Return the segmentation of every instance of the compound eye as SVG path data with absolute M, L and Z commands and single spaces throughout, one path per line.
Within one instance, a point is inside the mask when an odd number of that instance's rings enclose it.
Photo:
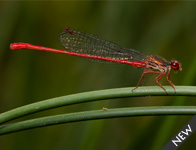
M 181 70 L 181 67 L 178 61 L 176 60 L 175 60 L 171 62 L 171 68 L 175 70 Z

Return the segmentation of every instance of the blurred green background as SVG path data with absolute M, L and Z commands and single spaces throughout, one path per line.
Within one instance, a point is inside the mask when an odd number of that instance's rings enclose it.
M 73 1 L 64 2 L 60 1 L 56 2 L 51 1 L 21 2 L 16 2 L 0 1 L 0 113 L 28 104 L 55 97 L 88 91 L 114 88 L 129 87 L 136 86 L 143 70 L 126 65 L 116 64 L 109 65 L 96 63 L 73 56 L 28 50 L 12 51 L 9 48 L 9 44 L 13 42 L 24 42 L 59 49 L 64 49 L 58 39 L 59 33 L 66 27 L 68 27 L 97 35 L 120 45 L 126 47 L 138 50 L 148 55 L 151 54 L 159 55 L 168 60 L 177 59 L 182 65 L 183 71 L 175 73 L 172 70 L 171 79 L 176 85 L 195 85 L 196 65 L 196 2 L 163 2 L 134 1 L 130 2 L 95 1 Z M 161 149 L 193 116 L 156 116 L 154 117 L 134 117 L 91 121 L 54 126 L 30 130 L 2 136 L 0 138 L 0 150 L 35 150 L 51 149 L 60 150 L 64 149 L 69 150 L 106 150 Z M 18 119 L 17 121 L 38 117 L 73 112 L 102 109 L 102 107 L 112 108 L 125 107 L 153 106 L 172 105 L 195 105 L 195 97 L 168 97 L 155 97 L 133 98 L 110 100 L 75 105 L 51 110 Z M 192 135 L 179 149 L 196 149 L 195 142 L 196 135 Z M 155 75 L 148 75 L 145 81 L 145 85 L 156 85 L 154 79 Z M 161 83 L 168 85 L 164 78 Z

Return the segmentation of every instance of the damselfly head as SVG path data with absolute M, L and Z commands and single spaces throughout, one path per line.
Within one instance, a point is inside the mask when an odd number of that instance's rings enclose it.
M 74 32 L 69 28 L 65 28 L 65 32 L 66 32 L 70 34 L 74 34 Z
M 175 70 L 180 70 L 181 72 L 182 69 L 180 64 L 177 60 L 173 60 L 171 63 L 171 68 Z

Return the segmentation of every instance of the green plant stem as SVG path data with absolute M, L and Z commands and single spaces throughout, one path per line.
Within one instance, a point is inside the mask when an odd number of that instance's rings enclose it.
M 129 97 L 150 96 L 162 96 L 160 95 L 169 96 L 196 96 L 196 87 L 192 86 L 176 86 L 176 93 L 174 93 L 174 91 L 171 87 L 167 86 L 164 88 L 167 90 L 167 94 L 163 89 L 157 86 L 150 87 L 146 86 L 144 87 L 140 87 L 132 92 L 131 90 L 134 88 L 127 88 L 111 89 L 95 91 L 76 94 L 65 96 L 50 99 L 20 107 L 0 114 L 0 124 L 10 121 L 23 116 L 42 111 L 58 107 L 74 104 L 86 102 L 101 100 L 117 98 Z
M 83 121 L 100 119 L 113 118 L 121 117 L 140 116 L 145 116 L 166 115 L 192 115 L 196 114 L 196 106 L 157 106 L 155 107 L 140 107 L 128 108 L 108 109 L 104 110 L 104 109 L 100 110 L 92 111 L 81 112 L 65 114 L 34 119 L 21 122 L 15 123 L 9 125 L 3 126 L 0 127 L 0 135 L 26 130 L 36 128 L 53 125 L 56 125 L 66 123 L 76 122 Z

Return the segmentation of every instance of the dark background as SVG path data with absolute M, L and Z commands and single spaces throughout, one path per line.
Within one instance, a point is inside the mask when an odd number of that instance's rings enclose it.
M 177 59 L 182 65 L 183 70 L 176 73 L 172 70 L 171 79 L 176 85 L 194 85 L 196 82 L 195 78 L 196 70 L 196 2 L 150 2 L 144 1 L 138 2 L 134 1 L 130 2 L 94 1 L 52 2 L 53 1 L 31 2 L 14 2 L 0 1 L 0 113 L 4 112 L 21 106 L 55 97 L 89 91 L 113 88 L 130 87 L 136 86 L 143 70 L 126 65 L 115 64 L 109 65 L 96 63 L 73 56 L 28 50 L 12 51 L 9 48 L 9 44 L 15 42 L 25 42 L 58 49 L 64 49 L 58 39 L 59 33 L 66 27 L 88 32 L 114 42 L 122 46 L 138 50 L 148 55 L 153 54 L 158 55 L 168 60 Z M 59 150 L 63 149 L 70 150 L 98 150 L 102 149 L 113 150 L 148 149 L 160 149 L 190 120 L 192 116 L 156 116 L 154 117 L 134 117 L 92 121 L 73 123 L 30 130 L 6 135 L 0 137 L 0 149 L 5 150 L 33 150 L 52 149 Z M 32 118 L 65 113 L 100 109 L 104 107 L 110 108 L 127 107 L 179 105 L 195 105 L 195 97 L 168 97 L 156 97 L 130 98 L 111 100 L 81 104 L 54 109 L 19 119 L 16 121 Z M 181 149 L 195 149 L 195 137 L 194 133 L 181 147 Z M 156 85 L 154 79 L 155 75 L 148 75 L 145 79 L 145 85 Z M 161 83 L 168 85 L 164 78 Z

